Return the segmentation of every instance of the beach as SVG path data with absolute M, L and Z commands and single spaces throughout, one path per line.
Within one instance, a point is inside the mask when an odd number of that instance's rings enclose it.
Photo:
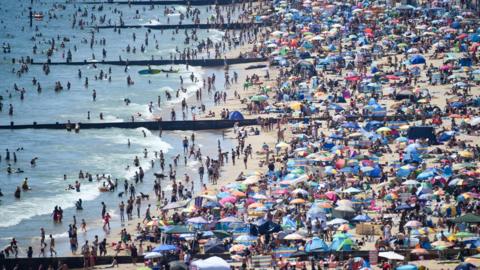
M 2 21 L 4 55 L 0 72 L 6 88 L 2 95 L 1 125 L 60 122 L 78 126 L 72 130 L 0 130 L 3 139 L 0 166 L 5 173 L 0 179 L 1 199 L 0 244 L 2 257 L 84 256 L 85 268 L 93 267 L 96 256 L 145 256 L 144 262 L 120 265 L 119 269 L 129 269 L 165 267 L 173 257 L 181 259 L 177 264 L 206 270 L 214 265 L 220 269 L 292 268 L 394 269 L 403 270 L 432 269 L 473 269 L 478 263 L 480 208 L 478 186 L 480 149 L 478 145 L 479 99 L 477 49 L 480 36 L 470 3 L 422 2 L 409 5 L 342 1 L 337 3 L 305 0 L 300 2 L 278 1 L 205 6 L 173 6 L 31 1 L 36 18 L 29 27 L 28 4 L 6 5 L 0 11 L 12 20 Z M 197 131 L 171 131 L 115 128 L 82 130 L 81 123 L 204 120 L 231 120 L 233 129 Z M 270 61 L 216 67 L 104 65 L 100 60 L 169 60 L 266 58 Z M 184 30 L 156 30 L 140 26 L 198 23 L 221 24 L 233 22 L 258 24 L 239 30 L 196 29 Z M 257 119 L 258 126 L 239 126 L 244 119 Z M 68 62 L 91 61 L 75 67 Z

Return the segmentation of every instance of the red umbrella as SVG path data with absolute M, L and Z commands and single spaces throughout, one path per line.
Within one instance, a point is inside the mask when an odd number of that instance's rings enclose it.
M 463 33 L 459 35 L 458 34 L 457 39 L 463 39 L 468 37 L 469 36 L 465 33 Z
M 393 75 L 386 75 L 385 78 L 387 78 L 389 80 L 398 80 L 401 78 L 399 76 Z
M 335 192 L 331 191 L 329 191 L 325 193 L 325 195 L 328 199 L 333 201 L 335 200 L 337 196 Z
M 353 75 L 355 76 L 351 76 L 345 77 L 345 80 L 350 81 L 357 81 L 361 80 L 361 77 L 357 75 Z

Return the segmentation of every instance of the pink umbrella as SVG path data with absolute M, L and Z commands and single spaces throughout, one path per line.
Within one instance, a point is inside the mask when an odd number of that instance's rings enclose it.
M 335 192 L 331 191 L 329 191 L 325 193 L 325 195 L 329 200 L 333 201 L 335 200 L 337 196 Z
M 231 197 L 226 197 L 220 200 L 219 202 L 222 206 L 223 205 L 227 203 L 232 203 L 232 204 L 236 202 L 237 200 L 237 198 L 233 196 L 229 196 Z
M 452 69 L 454 67 L 451 65 L 444 65 L 440 67 L 441 68 L 439 69 L 443 71 Z
M 286 189 L 279 189 L 274 191 L 273 190 L 273 194 L 282 195 L 288 194 L 290 192 Z

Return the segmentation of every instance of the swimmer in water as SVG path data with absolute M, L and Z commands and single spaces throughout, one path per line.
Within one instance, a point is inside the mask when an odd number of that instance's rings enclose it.
M 28 184 L 28 178 L 25 178 L 22 185 L 22 189 L 25 191 L 31 190 L 31 189 Z
M 21 195 L 21 190 L 19 186 L 17 186 L 16 190 L 14 194 L 14 195 L 16 199 L 20 199 Z

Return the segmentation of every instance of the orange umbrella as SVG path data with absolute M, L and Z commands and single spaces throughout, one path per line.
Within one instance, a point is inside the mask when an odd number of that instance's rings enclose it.
M 240 191 L 234 190 L 236 191 L 231 192 L 231 195 L 237 197 L 245 197 L 246 195 L 246 194 Z
M 290 204 L 304 204 L 306 201 L 303 199 L 298 198 L 296 199 L 295 199 L 291 201 L 290 200 Z
M 256 202 L 258 203 L 253 203 L 248 206 L 248 209 L 259 208 L 265 206 L 261 203 L 260 203 Z

